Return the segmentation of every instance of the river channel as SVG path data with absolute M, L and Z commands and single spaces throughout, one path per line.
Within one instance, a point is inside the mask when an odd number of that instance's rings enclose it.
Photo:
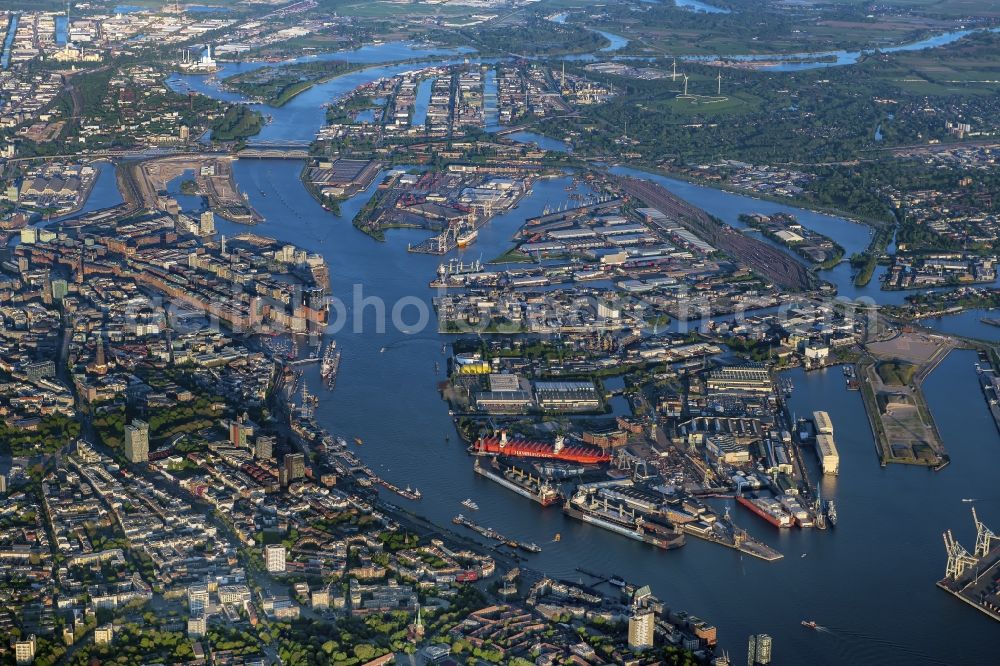
M 779 563 L 764 563 L 695 539 L 678 551 L 662 552 L 593 527 L 565 519 L 558 508 L 543 509 L 475 475 L 435 385 L 444 379 L 446 337 L 429 326 L 408 334 L 391 325 L 379 331 L 376 304 L 363 305 L 356 297 L 378 297 L 390 311 L 398 303 L 404 324 L 417 325 L 420 307 L 427 311 L 434 293 L 426 286 L 441 258 L 408 253 L 406 245 L 425 238 L 425 232 L 393 229 L 382 244 L 353 229 L 351 219 L 370 197 L 378 183 L 343 204 L 340 217 L 326 212 L 305 192 L 299 180 L 300 161 L 239 160 L 234 166 L 238 184 L 267 221 L 252 230 L 323 254 L 330 266 L 333 293 L 346 304 L 347 326 L 330 326 L 344 355 L 335 392 L 322 390 L 315 367 L 307 370 L 307 381 L 320 396 L 319 419 L 330 431 L 365 441 L 356 452 L 387 480 L 422 489 L 424 498 L 410 507 L 442 524 L 464 509 L 459 502 L 471 496 L 481 508 L 475 519 L 515 538 L 535 541 L 545 549 L 528 564 L 550 575 L 576 579 L 578 566 L 649 584 L 667 604 L 708 619 L 719 627 L 720 643 L 740 664 L 749 633 L 766 632 L 774 637 L 775 664 L 878 664 L 994 664 L 1000 626 L 937 589 L 933 583 L 943 575 L 945 557 L 940 533 L 949 527 L 970 548 L 974 529 L 965 498 L 979 498 L 980 516 L 1000 530 L 1000 494 L 995 475 L 1000 466 L 1000 439 L 980 393 L 970 352 L 955 352 L 938 367 L 925 384 L 928 400 L 952 458 L 952 464 L 937 474 L 922 468 L 879 467 L 860 395 L 846 391 L 843 375 L 836 369 L 815 373 L 789 372 L 795 388 L 790 406 L 801 416 L 821 407 L 832 414 L 842 458 L 840 477 L 823 483 L 823 496 L 836 498 L 841 521 L 832 531 L 777 531 L 737 506 L 732 508 L 736 521 L 786 555 Z M 792 211 L 806 225 L 818 226 L 850 251 L 867 243 L 868 228 L 851 222 L 674 180 L 670 189 L 730 223 L 740 212 Z M 322 105 L 364 82 L 403 71 L 411 66 L 384 65 L 336 78 L 298 96 L 281 109 L 263 109 L 273 117 L 264 139 L 310 139 L 323 120 Z M 465 258 L 498 256 L 523 220 L 566 201 L 568 178 L 538 180 L 519 208 L 487 224 Z M 212 80 L 176 76 L 174 84 L 227 99 Z M 219 231 L 231 236 L 248 229 L 218 219 Z M 825 628 L 814 632 L 799 625 L 807 617 Z M 865 294 L 882 301 L 886 295 L 874 287 Z

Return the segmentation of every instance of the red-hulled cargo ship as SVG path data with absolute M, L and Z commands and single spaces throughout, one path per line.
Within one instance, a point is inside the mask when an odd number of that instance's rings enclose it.
M 736 494 L 736 501 L 747 508 L 752 512 L 778 528 L 789 528 L 792 524 L 792 520 L 791 516 L 784 513 L 777 504 L 777 502 L 764 500 L 767 504 L 762 506 L 762 500 L 753 498 L 749 499 L 740 494 Z
M 502 430 L 499 436 L 481 437 L 474 442 L 471 448 L 472 453 L 479 455 L 499 455 L 515 457 L 555 459 L 587 464 L 607 463 L 611 458 L 610 454 L 604 450 L 596 447 L 574 444 L 566 445 L 562 437 L 557 437 L 554 443 L 539 442 L 509 436 Z

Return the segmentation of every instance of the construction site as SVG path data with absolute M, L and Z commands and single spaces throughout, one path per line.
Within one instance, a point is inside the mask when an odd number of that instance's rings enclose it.
M 234 180 L 232 166 L 235 157 L 224 155 L 185 154 L 122 164 L 120 178 L 125 181 L 122 190 L 126 195 L 137 198 L 136 204 L 145 209 L 173 212 L 177 205 L 167 192 L 168 184 L 186 174 L 193 174 L 198 194 L 206 199 L 209 209 L 222 218 L 242 224 L 258 224 L 264 218 L 250 206 L 245 195 L 240 192 Z
M 976 529 L 976 541 L 974 549 L 971 554 L 955 539 L 950 529 L 943 534 L 948 559 L 944 578 L 937 582 L 937 586 L 972 606 L 995 620 L 1000 621 L 1000 538 L 978 518 L 975 508 L 973 506 L 972 514 Z
M 949 461 L 945 448 L 921 389 L 921 384 L 954 347 L 954 341 L 948 337 L 926 333 L 902 331 L 885 340 L 868 343 L 865 348 L 872 359 L 860 367 L 862 393 L 876 439 L 882 464 L 893 463 L 915 464 L 940 469 Z

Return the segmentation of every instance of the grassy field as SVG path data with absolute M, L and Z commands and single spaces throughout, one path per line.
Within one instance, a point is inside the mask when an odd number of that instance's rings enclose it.
M 879 363 L 876 368 L 879 376 L 884 384 L 892 386 L 903 386 L 907 385 L 911 382 L 916 370 L 916 366 L 907 362 L 897 360 L 895 361 L 888 361 Z

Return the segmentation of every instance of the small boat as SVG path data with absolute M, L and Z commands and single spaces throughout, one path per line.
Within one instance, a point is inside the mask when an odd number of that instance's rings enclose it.
M 475 511 L 479 509 L 479 505 L 470 498 L 467 498 L 460 503 L 471 510 Z
M 976 502 L 977 500 L 973 498 L 964 498 L 963 497 L 962 502 L 969 503 Z
M 561 541 L 561 534 L 559 533 L 557 533 L 554 538 L 554 542 L 558 542 Z
M 356 445 L 360 446 L 363 444 L 363 440 L 359 437 L 355 437 L 355 439 L 354 440 Z
M 801 622 L 802 626 L 812 629 L 817 629 L 818 625 L 815 621 L 808 620 L 804 620 Z

